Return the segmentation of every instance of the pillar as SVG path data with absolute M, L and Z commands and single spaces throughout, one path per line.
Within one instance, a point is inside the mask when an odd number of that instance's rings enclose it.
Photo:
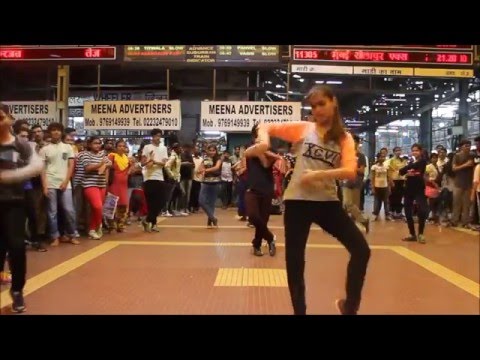
M 57 120 L 61 123 L 66 127 L 68 126 L 68 108 L 69 86 L 69 65 L 61 65 L 57 67 L 57 90 L 56 94 L 57 112 Z

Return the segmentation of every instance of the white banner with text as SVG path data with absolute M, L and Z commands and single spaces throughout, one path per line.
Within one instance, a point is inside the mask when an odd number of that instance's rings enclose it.
M 159 100 L 146 101 L 88 101 L 84 102 L 84 129 L 89 130 L 141 130 L 157 128 L 164 130 L 181 130 L 181 109 L 179 100 L 167 101 Z
M 27 120 L 30 126 L 37 125 L 37 124 L 41 126 L 45 129 L 47 128 L 49 124 L 56 121 L 56 102 L 52 101 L 6 101 L 2 103 L 7 105 L 12 116 L 17 120 Z
M 201 122 L 200 127 L 201 131 L 243 132 L 249 132 L 255 124 L 260 122 L 267 123 L 281 123 L 301 120 L 301 102 L 251 102 L 229 101 L 204 101 L 201 105 Z

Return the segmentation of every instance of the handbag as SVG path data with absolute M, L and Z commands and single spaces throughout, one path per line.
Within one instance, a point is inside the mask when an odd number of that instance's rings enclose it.
M 439 189 L 432 186 L 428 186 L 428 184 L 425 189 L 425 194 L 427 198 L 438 198 L 440 194 L 440 193 Z

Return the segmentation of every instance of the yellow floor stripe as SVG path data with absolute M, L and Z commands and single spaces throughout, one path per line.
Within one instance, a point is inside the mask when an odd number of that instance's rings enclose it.
M 286 272 L 284 269 L 271 269 L 249 268 L 220 268 L 218 271 L 214 286 L 220 287 L 287 287 Z
M 87 251 L 74 257 L 39 274 L 28 280 L 24 289 L 24 296 L 28 295 L 56 280 L 74 270 L 98 257 L 119 245 L 115 242 L 105 242 Z M 0 303 L 2 308 L 11 305 L 12 302 L 9 294 L 9 290 L 3 290 L 0 295 Z
M 461 232 L 471 235 L 476 235 L 479 240 L 480 238 L 480 233 L 477 231 L 476 231 L 469 229 L 462 228 L 456 227 L 451 227 L 450 229 Z
M 440 264 L 429 259 L 405 247 L 398 246 L 390 248 L 398 254 L 422 267 L 452 284 L 478 298 L 480 298 L 480 284 L 461 275 L 445 267 Z

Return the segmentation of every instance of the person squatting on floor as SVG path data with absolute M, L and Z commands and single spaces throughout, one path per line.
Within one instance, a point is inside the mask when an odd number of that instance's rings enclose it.
M 254 154 L 261 154 L 267 151 L 270 145 L 270 136 L 294 143 L 299 143 L 296 162 L 292 177 L 284 195 L 285 201 L 285 213 L 284 217 L 287 278 L 295 315 L 306 315 L 306 307 L 304 271 L 305 267 L 305 250 L 311 224 L 315 223 L 338 239 L 351 254 L 347 269 L 346 290 L 346 299 L 337 299 L 336 304 L 339 313 L 353 315 L 359 310 L 366 271 L 370 256 L 370 249 L 364 236 L 343 208 L 337 196 L 335 180 L 355 179 L 357 172 L 357 162 L 354 142 L 351 134 L 347 133 L 342 125 L 337 99 L 329 87 L 319 86 L 311 89 L 306 98 L 311 106 L 314 122 L 295 122 L 283 124 L 260 125 L 258 132 L 259 141 L 250 151 Z

